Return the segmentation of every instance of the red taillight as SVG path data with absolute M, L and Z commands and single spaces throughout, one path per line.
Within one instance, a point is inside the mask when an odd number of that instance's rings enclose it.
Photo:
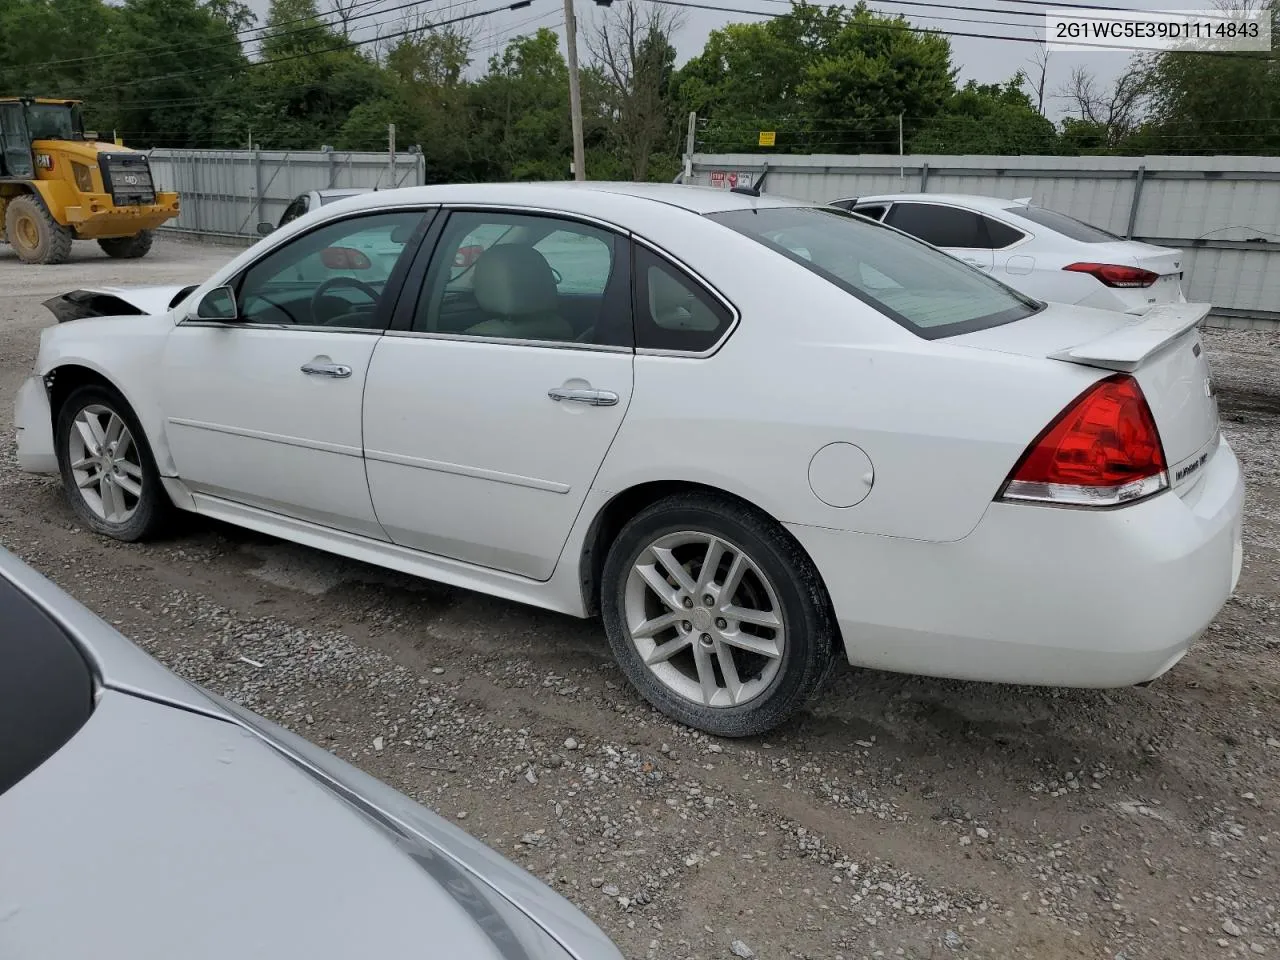
M 1159 433 L 1141 388 L 1133 377 L 1120 373 L 1096 383 L 1065 409 L 1032 443 L 1013 470 L 1000 497 L 1006 500 L 1026 500 L 1082 506 L 1112 506 L 1137 500 L 1166 489 L 1169 484 L 1166 461 Z
M 1069 271 L 1090 274 L 1109 287 L 1124 288 L 1148 288 L 1159 279 L 1159 274 L 1142 268 L 1122 265 L 1080 262 L 1071 264 L 1062 269 Z

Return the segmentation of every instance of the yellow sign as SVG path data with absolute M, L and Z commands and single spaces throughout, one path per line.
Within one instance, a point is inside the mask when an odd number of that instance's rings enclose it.
M 776 140 L 776 131 L 759 131 L 758 145 L 762 147 L 771 147 L 775 146 Z

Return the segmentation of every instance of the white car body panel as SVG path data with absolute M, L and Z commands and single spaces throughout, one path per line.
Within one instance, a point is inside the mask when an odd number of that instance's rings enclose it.
M 886 206 L 899 202 L 932 204 L 972 211 L 1005 224 L 1024 234 L 1023 238 L 1009 246 L 994 250 L 945 247 L 940 249 L 986 271 L 1016 289 L 1042 300 L 1104 309 L 1127 311 L 1143 309 L 1159 304 L 1185 302 L 1181 283 L 1182 251 L 1123 239 L 1098 243 L 1078 241 L 1018 214 L 1016 208 L 1028 203 L 981 196 L 950 194 L 896 194 L 859 197 L 851 209 L 857 213 L 862 206 Z M 1142 267 L 1161 275 L 1149 288 L 1109 288 L 1091 275 L 1063 270 L 1067 265 L 1082 262 L 1105 263 Z
M 615 496 L 652 481 L 700 484 L 739 496 L 787 526 L 814 559 L 832 598 L 851 662 L 949 676 L 1105 686 L 1153 678 L 1179 657 L 1229 594 L 1233 551 L 1238 551 L 1242 488 L 1238 463 L 1218 435 L 1196 330 L 1146 329 L 1152 350 L 1131 365 L 1151 404 L 1170 462 L 1201 462 L 1169 492 L 1121 509 L 1098 512 L 992 502 L 1028 444 L 1074 399 L 1131 355 L 1119 349 L 1142 318 L 1055 304 L 1022 321 L 932 341 L 922 339 L 803 266 L 697 213 L 797 203 L 668 185 L 450 185 L 381 192 L 341 201 L 286 225 L 211 277 L 171 317 L 76 321 L 46 334 L 37 363 L 38 378 L 68 362 L 83 363 L 128 388 L 176 500 L 200 513 L 372 563 L 575 615 L 587 613 L 581 575 L 595 520 Z M 212 348 L 193 349 L 162 375 L 164 344 L 201 297 L 298 232 L 356 211 L 441 204 L 489 205 L 583 216 L 628 232 L 687 268 L 741 313 L 740 323 L 707 355 L 630 354 L 429 336 L 343 334 L 343 355 L 311 345 L 285 360 L 236 356 L 222 387 L 187 385 L 215 357 Z M 199 455 L 169 424 L 175 415 L 308 442 L 263 458 L 240 440 L 218 440 L 206 476 L 188 475 L 177 460 Z M 334 396 L 305 381 L 295 368 L 321 351 L 369 371 L 359 440 L 348 408 L 314 407 Z M 843 478 L 851 507 L 830 506 L 814 493 L 816 455 L 834 442 L 857 446 L 871 468 Z M 1106 588 L 1086 631 L 1056 622 L 1027 637 L 1037 597 L 1048 610 Z M 369 484 L 349 499 L 347 523 L 334 520 L 354 470 L 334 481 L 310 452 L 324 443 L 367 472 Z M 566 408 L 545 394 L 575 377 L 620 394 L 618 406 Z M 33 466 L 40 463 L 39 406 L 28 398 L 18 422 Z M 1182 594 L 1174 605 L 1156 593 L 1155 580 L 1166 573 Z M 1049 356 L 1088 346 L 1095 355 L 1060 363 Z M 310 502 L 283 506 L 304 477 Z M 165 390 L 180 392 L 188 413 L 173 414 Z M 1127 630 L 1146 610 L 1155 619 L 1153 631 Z M 1061 563 L 1076 571 L 1072 582 L 1051 575 Z M 1141 587 L 1128 596 L 1116 588 L 1128 577 Z M 232 328 L 204 332 L 238 337 L 250 331 Z M 819 479 L 841 485 L 840 472 Z
M 569 532 L 626 413 L 631 397 L 632 355 L 626 352 L 519 347 L 497 341 L 387 336 L 375 352 L 365 393 L 364 438 L 369 490 L 378 519 L 392 542 L 428 553 L 542 580 L 551 577 Z M 618 395 L 617 405 L 598 407 L 549 400 L 548 390 L 561 387 L 605 390 Z M 450 411 L 447 417 L 430 416 L 429 411 Z
M 184 324 L 169 332 L 159 367 L 159 404 L 166 414 L 164 431 L 176 472 L 193 492 L 229 498 L 342 530 L 380 538 L 383 534 L 370 500 L 362 456 L 361 406 L 366 374 L 379 336 L 344 332 Z M 344 380 L 306 375 L 300 368 L 311 361 L 346 364 L 353 372 Z

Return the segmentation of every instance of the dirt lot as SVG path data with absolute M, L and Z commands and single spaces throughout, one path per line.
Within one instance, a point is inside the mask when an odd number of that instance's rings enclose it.
M 1010 688 L 847 670 L 804 717 L 765 741 L 717 742 L 672 725 L 632 695 L 613 666 L 598 626 L 402 577 L 196 519 L 167 543 L 125 547 L 78 530 L 56 482 L 16 473 L 10 399 L 34 359 L 39 329 L 52 321 L 39 303 L 54 293 L 93 283 L 184 283 L 203 279 L 231 251 L 163 242 L 140 264 L 109 261 L 87 244 L 66 267 L 23 267 L 0 245 L 0 543 L 27 559 L 175 670 L 298 731 L 433 807 L 542 877 L 593 916 L 631 958 L 817 957 L 1137 957 L 1280 956 L 1280 628 L 1276 627 L 1280 547 L 1280 336 L 1209 332 L 1206 337 L 1223 396 L 1224 425 L 1249 474 L 1244 574 L 1237 594 L 1200 644 L 1170 674 L 1149 688 L 1101 692 Z

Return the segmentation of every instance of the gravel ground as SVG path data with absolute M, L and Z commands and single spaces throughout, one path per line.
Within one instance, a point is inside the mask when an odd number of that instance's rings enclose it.
M 400 576 L 194 518 L 168 542 L 134 546 L 101 540 L 78 528 L 55 482 L 16 473 L 8 398 L 0 406 L 0 544 L 18 553 L 178 672 L 305 735 L 442 813 L 555 886 L 596 920 L 631 958 L 1035 957 L 1135 958 L 1280 956 L 1280 743 L 1277 596 L 1280 592 L 1279 336 L 1211 331 L 1205 335 L 1223 396 L 1223 421 L 1250 479 L 1244 572 L 1237 595 L 1185 661 L 1151 687 L 1103 692 L 1002 687 L 845 670 L 810 711 L 766 740 L 722 743 L 674 725 L 638 700 L 613 666 L 599 626 Z M 203 279 L 231 251 L 162 241 L 144 262 L 110 262 L 89 244 L 65 267 L 23 267 L 0 245 L 0 396 L 10 398 L 32 363 L 47 296 L 90 283 L 185 283 Z

